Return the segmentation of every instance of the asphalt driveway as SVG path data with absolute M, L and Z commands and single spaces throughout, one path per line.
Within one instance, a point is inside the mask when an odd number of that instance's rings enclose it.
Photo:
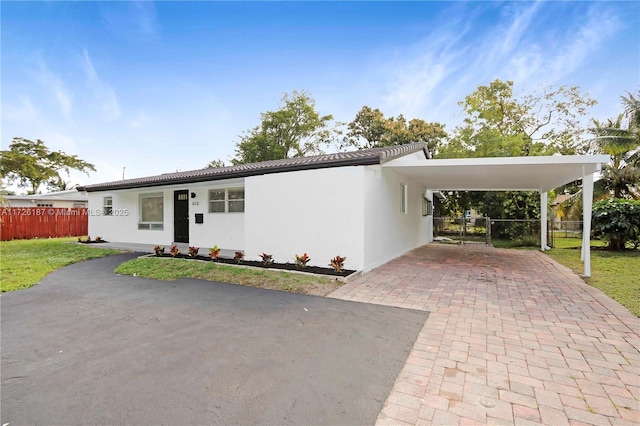
M 136 254 L 125 254 L 76 264 L 54 272 L 33 288 L 1 295 L 1 328 L 1 424 L 370 424 L 374 423 L 427 317 L 427 312 L 186 279 L 168 282 L 112 274 L 114 267 Z

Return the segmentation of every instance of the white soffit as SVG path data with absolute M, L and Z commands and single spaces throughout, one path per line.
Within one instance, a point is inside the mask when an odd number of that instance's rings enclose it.
M 545 192 L 599 171 L 601 164 L 609 161 L 609 155 L 586 155 L 584 156 L 549 156 L 441 159 L 421 159 L 400 158 L 384 163 L 382 167 L 389 168 L 404 176 L 429 188 L 444 190 L 541 190 Z

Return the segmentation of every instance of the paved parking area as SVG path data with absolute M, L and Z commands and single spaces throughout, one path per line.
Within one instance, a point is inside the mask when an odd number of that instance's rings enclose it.
M 1 294 L 1 421 L 2 425 L 117 424 L 127 425 L 294 424 L 360 425 L 374 423 L 427 317 L 425 312 L 189 279 L 167 282 L 113 274 L 116 265 L 138 255 L 126 254 L 74 264 L 53 273 L 31 289 Z
M 378 425 L 430 424 L 461 425 L 465 424 L 640 425 L 640 320 L 623 307 L 544 254 L 533 250 L 507 250 L 478 245 L 453 246 L 433 244 L 421 247 L 362 276 L 332 293 L 329 297 L 430 311 L 429 315 L 398 378 L 377 420 Z

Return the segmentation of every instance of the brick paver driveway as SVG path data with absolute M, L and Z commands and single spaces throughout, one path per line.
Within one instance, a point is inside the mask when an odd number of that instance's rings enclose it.
M 377 424 L 549 424 L 636 425 L 640 423 L 640 320 L 623 307 L 542 253 L 528 250 L 506 250 L 476 245 L 457 246 L 429 245 L 417 249 L 380 267 L 337 290 L 330 297 L 425 310 L 431 312 L 393 389 L 378 417 Z

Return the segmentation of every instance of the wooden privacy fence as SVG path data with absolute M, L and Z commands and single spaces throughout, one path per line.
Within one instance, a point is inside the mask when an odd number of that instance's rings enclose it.
M 0 240 L 24 239 L 57 237 L 80 236 L 88 234 L 88 208 L 64 208 L 42 207 L 0 207 Z

